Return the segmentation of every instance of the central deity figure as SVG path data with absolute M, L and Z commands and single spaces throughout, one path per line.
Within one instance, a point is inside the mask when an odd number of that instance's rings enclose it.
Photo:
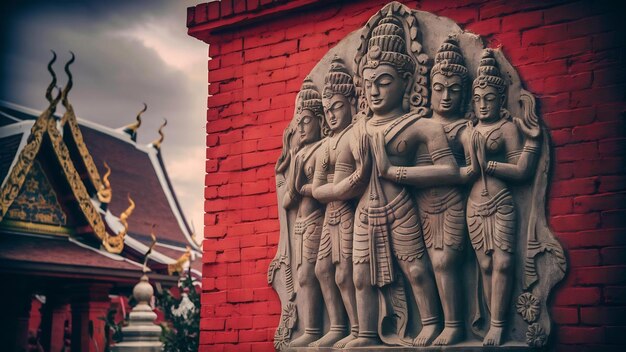
M 425 249 L 417 208 L 408 187 L 403 185 L 409 177 L 414 185 L 429 186 L 437 182 L 455 182 L 459 177 L 459 169 L 448 144 L 443 126 L 439 123 L 423 117 L 428 110 L 423 107 L 409 113 L 410 103 L 409 98 L 413 88 L 417 66 L 416 58 L 408 54 L 404 26 L 401 20 L 390 11 L 373 28 L 367 43 L 367 51 L 358 64 L 359 73 L 362 78 L 367 106 L 366 116 L 355 123 L 354 129 L 353 148 L 355 158 L 373 155 L 358 149 L 369 148 L 369 144 L 361 142 L 363 135 L 373 141 L 375 160 L 370 175 L 364 174 L 352 179 L 353 184 L 366 183 L 367 187 L 359 199 L 355 217 L 353 251 L 354 275 L 359 323 L 359 338 L 348 343 L 345 347 L 359 347 L 377 345 L 381 343 L 378 331 L 379 312 L 377 287 L 381 288 L 391 284 L 399 284 L 396 272 L 398 266 L 409 283 L 421 318 L 422 328 L 412 345 L 423 346 L 430 344 L 442 330 L 437 290 Z M 417 150 L 422 145 L 430 155 L 433 165 L 423 166 L 418 170 L 409 170 L 406 166 L 413 166 Z M 393 168 L 390 163 L 400 166 Z

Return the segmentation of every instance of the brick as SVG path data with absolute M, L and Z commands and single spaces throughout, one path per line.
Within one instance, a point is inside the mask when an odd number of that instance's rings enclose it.
M 626 237 L 624 234 L 622 229 L 602 229 L 598 230 L 581 231 L 570 233 L 565 233 L 559 234 L 559 239 L 565 243 L 568 248 L 583 248 L 594 247 L 617 246 L 626 246 Z
M 603 265 L 619 265 L 626 264 L 626 247 L 611 247 L 607 248 L 603 248 L 600 250 L 601 260 Z
M 591 72 L 586 72 L 578 74 L 567 76 L 557 76 L 549 77 L 545 79 L 545 85 L 542 91 L 547 94 L 550 94 L 575 90 L 589 88 L 592 82 L 592 76 Z
M 234 343 L 238 342 L 238 332 L 236 331 L 218 331 L 220 332 L 215 332 L 215 335 L 213 341 L 216 343 Z
M 561 232 L 567 232 L 594 229 L 600 227 L 600 215 L 597 213 L 589 213 L 587 214 L 580 214 L 570 215 L 556 216 L 552 217 L 550 223 L 555 230 Z
M 552 182 L 552 185 L 550 195 L 552 197 L 560 197 L 578 195 L 585 195 L 595 193 L 601 183 L 600 179 L 596 177 L 591 177 L 587 178 L 578 178 L 569 180 Z
M 626 210 L 621 209 L 619 210 L 613 210 L 605 211 L 601 212 L 601 222 L 603 227 L 608 228 L 626 228 Z
M 249 290 L 240 289 L 238 290 L 230 290 L 227 294 L 227 301 L 233 303 L 249 302 L 253 301 L 253 292 Z
M 587 196 L 581 196 L 574 198 L 574 211 L 578 213 L 585 213 L 589 212 L 622 208 L 626 206 L 626 193 L 610 193 L 606 194 L 599 194 Z
M 508 16 L 502 17 L 502 32 L 514 31 L 518 31 L 535 27 L 540 26 L 543 22 L 543 13 L 540 11 L 535 11 L 531 12 L 527 12 L 519 13 Z
M 467 30 L 473 33 L 484 36 L 492 35 L 501 31 L 501 18 L 492 18 L 490 19 L 484 20 L 472 23 L 467 26 Z
M 297 52 L 298 50 L 298 40 L 289 40 L 291 41 L 286 41 L 271 45 L 269 49 L 271 57 L 281 56 Z M 267 50 L 267 48 L 264 49 Z
M 595 305 L 601 302 L 601 290 L 597 287 L 564 287 L 564 288 L 557 290 L 555 294 L 554 303 L 556 306 L 589 305 Z
M 563 326 L 558 331 L 558 341 L 562 343 L 569 344 L 580 344 L 599 343 L 604 342 L 604 329 L 601 327 L 585 327 Z
M 582 285 L 605 284 L 621 284 L 626 283 L 626 266 L 597 266 L 599 267 L 578 268 L 574 268 L 571 275 L 574 283 Z
M 600 252 L 596 249 L 584 249 L 579 250 L 569 250 L 568 253 L 570 265 L 572 267 L 582 267 L 595 266 L 600 265 Z
M 268 315 L 266 316 L 254 316 L 253 319 L 253 326 L 255 329 L 264 328 L 270 328 L 277 327 L 279 323 L 280 316 L 278 315 Z
M 219 318 L 204 318 L 200 320 L 200 329 L 203 330 L 223 330 L 225 325 L 225 319 Z
M 266 341 L 267 337 L 267 332 L 264 330 L 240 330 L 239 333 L 239 342 L 243 342 Z
M 596 115 L 595 107 L 585 107 L 587 108 L 573 109 L 545 114 L 544 117 L 546 121 L 550 128 L 555 129 L 567 127 L 572 127 L 589 124 L 593 121 Z
M 226 329 L 233 330 L 238 330 L 251 329 L 253 326 L 253 317 L 251 316 L 241 316 L 237 317 L 233 316 L 226 321 Z
M 537 45 L 555 42 L 563 40 L 568 39 L 567 30 L 567 25 L 563 24 L 558 24 L 560 25 L 546 26 L 538 28 L 527 30 L 522 33 L 522 47 Z
M 608 286 L 603 289 L 604 297 L 604 302 L 607 304 L 617 304 L 626 305 L 626 286 Z
M 544 11 L 544 20 L 546 24 L 561 22 L 579 18 L 584 16 L 587 9 L 582 2 L 578 1 L 573 3 L 555 7 L 548 9 Z
M 557 41 L 553 43 L 548 44 L 543 47 L 544 53 L 543 59 L 547 60 L 551 60 L 575 56 L 587 53 L 588 51 L 592 49 L 592 45 L 591 38 L 587 37 L 582 37 L 580 38 Z
M 599 179 L 599 183 L 598 192 L 610 192 L 621 191 L 626 190 L 626 176 L 601 176 Z
M 614 121 L 612 122 L 604 122 L 594 123 L 587 125 L 574 127 L 572 130 L 572 141 L 588 141 L 606 139 L 620 137 L 624 135 L 624 131 L 626 131 L 626 124 L 622 121 Z
M 578 308 L 574 308 L 552 307 L 551 311 L 554 322 L 560 325 L 573 325 L 579 323 L 578 314 Z
M 587 143 L 583 143 L 571 144 L 561 147 L 555 148 L 556 159 L 560 162 L 565 161 L 574 161 L 592 159 L 597 159 L 599 155 L 597 142 L 589 142 Z
M 626 307 L 580 307 L 580 317 L 581 323 L 591 325 L 622 325 L 626 324 Z

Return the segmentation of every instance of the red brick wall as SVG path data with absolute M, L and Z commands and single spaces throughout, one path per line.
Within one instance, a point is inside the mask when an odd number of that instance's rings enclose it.
M 273 332 L 279 321 L 280 305 L 277 296 L 267 284 L 266 269 L 275 252 L 279 234 L 273 165 L 280 153 L 282 132 L 292 117 L 294 100 L 303 79 L 327 50 L 352 31 L 363 25 L 386 1 L 337 1 L 295 0 L 289 1 L 225 0 L 196 6 L 188 11 L 189 33 L 210 43 L 209 85 L 207 124 L 206 203 L 201 333 L 201 351 L 253 351 L 272 350 Z M 588 350 L 620 349 L 616 345 L 626 343 L 626 256 L 625 97 L 626 55 L 623 30 L 619 29 L 616 14 L 624 12 L 609 3 L 586 1 L 458 1 L 425 0 L 403 2 L 409 6 L 451 18 L 464 28 L 481 35 L 493 45 L 503 45 L 505 54 L 517 69 L 527 88 L 538 97 L 542 117 L 552 131 L 555 162 L 549 201 L 550 223 L 569 254 L 569 270 L 565 280 L 555 291 L 552 316 L 557 326 L 553 333 L 559 351 L 580 351 L 585 344 Z

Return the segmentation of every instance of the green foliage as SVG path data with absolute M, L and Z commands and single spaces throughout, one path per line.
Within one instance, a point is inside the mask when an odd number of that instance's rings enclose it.
M 175 314 L 174 312 L 179 308 L 182 298 L 178 299 L 171 295 L 170 290 L 163 290 L 155 295 L 157 308 L 164 313 L 166 322 L 161 323 L 162 331 L 161 339 L 164 343 L 164 352 L 197 352 L 199 345 L 200 300 L 200 296 L 193 284 L 194 280 L 188 275 L 180 280 L 180 292 L 187 290 L 188 298 L 193 304 L 194 308 L 189 310 L 186 314 Z
M 124 325 L 124 321 L 115 322 L 115 317 L 117 312 L 117 308 L 110 308 L 106 316 L 97 318 L 105 322 L 105 335 L 104 352 L 110 352 L 110 346 L 112 342 L 116 343 L 122 341 L 122 330 L 121 330 Z

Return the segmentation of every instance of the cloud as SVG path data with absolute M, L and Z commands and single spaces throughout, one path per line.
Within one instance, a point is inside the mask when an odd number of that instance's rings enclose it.
M 207 45 L 186 35 L 186 5 L 192 6 L 197 1 L 158 1 L 68 1 L 56 2 L 38 1 L 13 5 L 3 20 L 3 46 L 0 55 L 2 86 L 0 98 L 36 109 L 44 109 L 47 105 L 44 94 L 50 78 L 45 66 L 51 56 L 49 49 L 55 49 L 60 56 L 55 66 L 61 84 L 66 83 L 62 65 L 68 59 L 70 50 L 76 54 L 76 61 L 72 68 L 75 83 L 69 98 L 79 117 L 114 128 L 120 127 L 132 122 L 143 101 L 148 104 L 148 110 L 144 115 L 144 123 L 139 131 L 138 143 L 146 144 L 158 137 L 157 131 L 163 117 L 168 119 L 162 150 L 166 164 L 185 213 L 199 228 L 202 223 L 203 205 L 205 118 L 207 89 L 206 74 Z

